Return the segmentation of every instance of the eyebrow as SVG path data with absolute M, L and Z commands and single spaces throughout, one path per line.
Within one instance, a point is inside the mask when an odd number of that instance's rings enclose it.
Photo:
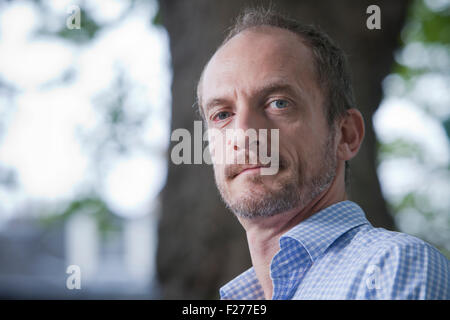
M 205 112 L 207 112 L 215 106 L 218 105 L 220 105 L 228 103 L 228 99 L 220 98 L 212 98 L 214 99 L 210 99 L 205 106 Z
M 263 86 L 257 90 L 256 91 L 256 95 L 260 97 L 265 97 L 273 93 L 278 92 L 285 92 L 293 96 L 297 97 L 301 99 L 303 98 L 298 91 L 294 89 L 291 85 L 283 81 L 282 82 L 278 81 L 279 82 L 271 82 Z
M 261 97 L 265 97 L 275 92 L 285 92 L 293 96 L 298 98 L 302 101 L 304 101 L 302 95 L 289 84 L 284 81 L 273 81 L 275 82 L 270 82 L 255 90 L 254 96 Z M 221 105 L 229 103 L 229 99 L 223 98 L 211 98 L 205 105 L 205 115 L 212 108 L 217 105 Z

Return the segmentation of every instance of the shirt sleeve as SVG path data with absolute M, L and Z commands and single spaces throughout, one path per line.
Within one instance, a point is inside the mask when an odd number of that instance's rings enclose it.
M 405 234 L 401 234 L 385 242 L 378 244 L 380 249 L 377 252 L 370 260 L 367 265 L 360 288 L 360 294 L 358 298 L 363 299 L 381 299 L 388 300 L 399 299 L 403 300 L 410 299 L 432 300 L 433 299 L 446 300 L 450 299 L 450 265 L 448 259 L 444 256 L 436 249 L 422 240 Z

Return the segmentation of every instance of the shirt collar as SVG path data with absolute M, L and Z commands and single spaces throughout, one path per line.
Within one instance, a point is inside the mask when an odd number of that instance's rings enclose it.
M 358 226 L 369 223 L 367 220 L 363 211 L 357 204 L 351 201 L 343 201 L 330 206 L 318 212 L 294 227 L 280 237 L 280 246 L 281 250 L 286 244 L 286 239 L 290 238 L 296 240 L 308 253 L 312 261 L 316 261 L 335 240 L 351 229 Z
M 355 203 L 351 201 L 344 201 L 332 205 L 314 214 L 291 229 L 280 237 L 280 247 L 282 251 L 290 243 L 289 239 L 293 239 L 307 251 L 312 261 L 316 261 L 325 251 L 329 247 L 342 235 L 351 229 L 364 224 L 369 224 L 362 209 Z M 229 282 L 220 289 L 220 295 L 222 299 L 264 299 L 263 291 L 257 279 L 253 268 L 251 268 Z

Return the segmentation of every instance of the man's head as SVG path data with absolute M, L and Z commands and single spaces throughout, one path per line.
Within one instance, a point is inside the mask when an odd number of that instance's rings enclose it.
M 236 175 L 240 171 L 238 166 L 227 164 L 215 164 L 214 169 L 217 186 L 226 204 L 236 215 L 247 218 L 275 215 L 295 208 L 300 210 L 328 188 L 339 172 L 344 170 L 344 163 L 356 154 L 362 139 L 363 131 L 362 117 L 355 109 L 349 74 L 343 52 L 326 35 L 310 26 L 306 26 L 264 10 L 247 10 L 238 20 L 220 47 L 204 69 L 197 88 L 199 108 L 208 128 L 213 128 L 223 131 L 227 129 L 279 129 L 279 147 L 280 169 L 276 175 L 262 176 L 258 170 L 248 170 Z M 236 143 L 234 141 L 225 141 L 224 145 Z M 236 152 L 242 146 L 232 146 Z

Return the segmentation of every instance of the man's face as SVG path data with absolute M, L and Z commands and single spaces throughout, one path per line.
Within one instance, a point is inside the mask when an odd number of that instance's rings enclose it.
M 214 128 L 224 132 L 228 129 L 269 129 L 279 129 L 279 149 L 280 169 L 275 175 L 262 175 L 259 169 L 240 171 L 249 165 L 214 163 L 214 168 L 216 183 L 224 201 L 237 216 L 248 218 L 274 215 L 294 209 L 301 210 L 324 190 L 329 186 L 335 175 L 336 167 L 336 149 L 334 141 L 334 133 L 328 126 L 324 110 L 324 98 L 316 79 L 312 53 L 308 47 L 302 43 L 297 35 L 288 31 L 271 27 L 259 27 L 244 31 L 234 37 L 218 50 L 209 63 L 203 75 L 201 86 L 201 104 L 209 129 Z M 231 140 L 220 143 L 223 152 L 243 152 L 248 156 L 249 148 L 242 150 Z M 264 143 L 270 146 L 270 134 L 269 141 Z

